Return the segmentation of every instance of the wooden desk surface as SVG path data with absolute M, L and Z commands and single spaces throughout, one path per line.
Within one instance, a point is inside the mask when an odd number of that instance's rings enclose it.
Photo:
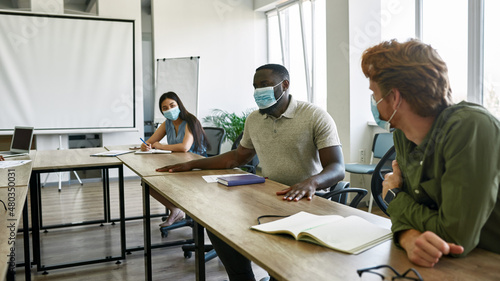
M 90 157 L 91 154 L 108 151 L 102 147 L 97 147 L 95 148 L 88 148 L 72 149 L 37 151 L 34 163 L 32 167 L 33 170 L 58 169 L 89 167 L 105 165 L 121 164 L 122 163 L 117 157 Z
M 257 217 L 264 215 L 290 215 L 302 210 L 319 215 L 334 214 L 343 216 L 356 215 L 383 226 L 390 227 L 390 220 L 356 209 L 316 197 L 312 201 L 286 202 L 274 193 L 286 186 L 270 181 L 265 183 L 246 186 L 226 187 L 216 183 L 207 183 L 200 177 L 205 171 L 198 171 L 198 175 L 192 172 L 171 174 L 167 176 L 147 177 L 143 179 L 151 186 L 151 195 L 164 197 L 174 203 L 206 228 L 219 236 L 236 249 L 280 280 L 360 280 L 355 270 L 378 265 L 389 264 L 402 273 L 410 267 L 416 268 L 425 280 L 498 280 L 500 273 L 500 255 L 479 249 L 475 250 L 465 258 L 455 258 L 445 257 L 433 268 L 425 268 L 414 265 L 409 262 L 404 251 L 396 247 L 390 240 L 382 244 L 357 255 L 350 255 L 312 244 L 296 241 L 291 237 L 267 234 L 250 230 L 250 226 L 257 224 Z M 217 170 L 218 175 L 226 170 Z
M 32 166 L 35 158 L 36 152 L 32 150 L 29 155 L 7 158 L 6 161 L 16 160 L 32 160 L 32 161 L 23 165 L 5 169 L 0 169 L 0 188 L 8 187 L 10 182 L 14 182 L 16 186 L 28 186 L 30 178 Z M 14 172 L 14 175 L 9 177 L 9 173 L 11 173 Z
M 156 172 L 156 169 L 170 164 L 174 164 L 188 161 L 203 158 L 202 156 L 189 152 L 185 153 L 181 152 L 175 152 L 168 154 L 136 154 L 132 153 L 120 155 L 118 157 L 125 165 L 137 174 L 142 177 L 151 176 L 161 176 L 169 173 L 164 172 Z M 109 150 L 128 150 L 131 145 L 123 145 L 119 146 L 106 146 L 105 148 Z
M 15 248 L 12 254 L 11 248 L 16 247 L 13 243 L 15 240 L 19 223 L 26 198 L 28 190 L 28 188 L 25 184 L 24 186 L 16 185 L 15 190 L 13 191 L 6 187 L 0 188 L 0 197 L 5 203 L 8 209 L 6 211 L 0 202 L 0 280 L 3 280 L 9 267 L 8 261 L 12 260 L 17 263 L 21 261 L 16 259 L 15 252 Z M 9 198 L 15 198 L 13 200 Z

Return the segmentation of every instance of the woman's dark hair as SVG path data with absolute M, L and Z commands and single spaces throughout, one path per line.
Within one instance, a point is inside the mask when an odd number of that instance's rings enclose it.
M 159 102 L 159 108 L 162 113 L 162 103 L 166 98 L 175 100 L 180 110 L 180 114 L 179 117 L 186 122 L 193 135 L 194 139 L 194 146 L 193 148 L 195 152 L 201 151 L 201 147 L 206 146 L 204 147 L 210 148 L 210 144 L 208 142 L 207 137 L 204 130 L 199 121 L 194 115 L 187 111 L 179 97 L 176 93 L 170 91 L 170 92 L 165 93 L 160 97 Z

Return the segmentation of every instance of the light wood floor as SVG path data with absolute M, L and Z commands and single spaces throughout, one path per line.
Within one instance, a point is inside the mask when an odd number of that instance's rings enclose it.
M 42 245 L 42 264 L 49 265 L 120 255 L 119 222 L 114 225 L 107 223 L 101 226 L 99 224 L 66 228 L 49 229 L 47 233 L 41 233 Z M 62 192 L 58 192 L 57 186 L 47 186 L 42 189 L 42 200 L 43 224 L 48 225 L 100 219 L 103 215 L 102 183 L 98 182 L 86 181 L 83 186 L 77 183 L 63 183 Z M 79 280 L 109 281 L 114 280 L 144 280 L 144 268 L 143 251 L 134 251 L 118 264 L 111 262 L 53 270 L 44 275 L 42 271 L 36 273 L 36 265 L 32 269 L 32 280 L 62 280 L 66 281 Z M 153 261 L 153 280 L 195 280 L 195 272 L 194 257 L 185 260 L 181 246 L 174 247 L 153 249 L 152 253 Z M 142 199 L 140 179 L 127 179 L 125 183 L 126 217 L 138 216 L 142 215 Z M 172 241 L 191 238 L 191 228 L 185 227 L 170 231 L 168 237 L 162 239 L 158 226 L 161 222 L 161 218 L 152 218 L 152 244 L 164 241 Z M 126 221 L 127 248 L 132 248 L 143 244 L 142 220 Z M 221 262 L 216 258 L 206 263 L 206 272 L 207 280 L 228 280 L 227 275 Z M 111 206 L 112 218 L 118 218 L 118 199 L 117 182 L 111 182 Z M 22 233 L 17 236 L 16 247 L 16 261 L 20 262 L 24 261 Z M 163 206 L 151 197 L 151 213 L 159 214 L 166 211 Z M 263 269 L 254 264 L 254 270 L 257 280 L 268 275 Z M 25 280 L 24 268 L 17 267 L 17 280 Z M 374 214 L 384 215 L 379 209 L 374 208 Z M 206 237 L 207 245 L 210 241 Z

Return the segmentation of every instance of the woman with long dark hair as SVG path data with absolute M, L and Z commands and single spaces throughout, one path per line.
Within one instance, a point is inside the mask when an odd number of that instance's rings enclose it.
M 187 111 L 177 94 L 173 92 L 167 92 L 162 95 L 159 100 L 159 108 L 166 119 L 155 132 L 146 142 L 149 145 L 141 144 L 141 150 L 145 151 L 153 148 L 157 149 L 168 150 L 176 152 L 192 152 L 203 156 L 207 156 L 206 151 L 208 144 L 206 135 L 198 119 L 192 114 Z M 169 202 L 165 205 L 170 211 L 170 215 L 166 221 L 159 226 L 163 227 L 168 226 L 184 218 L 184 212 Z M 167 138 L 167 145 L 159 142 L 166 136 Z

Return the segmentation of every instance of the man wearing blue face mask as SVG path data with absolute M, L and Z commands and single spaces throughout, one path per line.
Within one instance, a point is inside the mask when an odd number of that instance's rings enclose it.
M 174 172 L 191 170 L 195 168 L 204 169 L 224 169 L 236 167 L 246 164 L 257 154 L 263 175 L 269 179 L 291 186 L 276 193 L 285 200 L 295 202 L 305 198 L 311 201 L 316 190 L 331 187 L 343 179 L 345 174 L 343 158 L 340 142 L 334 121 L 328 113 L 316 106 L 309 103 L 295 100 L 288 92 L 290 83 L 287 69 L 280 65 L 268 64 L 257 68 L 253 81 L 254 91 L 254 98 L 259 110 L 253 112 L 247 117 L 242 139 L 237 149 L 217 156 L 164 167 L 156 170 Z M 211 233 L 208 233 L 213 245 L 225 267 L 231 281 L 238 280 L 255 280 L 249 260 Z

